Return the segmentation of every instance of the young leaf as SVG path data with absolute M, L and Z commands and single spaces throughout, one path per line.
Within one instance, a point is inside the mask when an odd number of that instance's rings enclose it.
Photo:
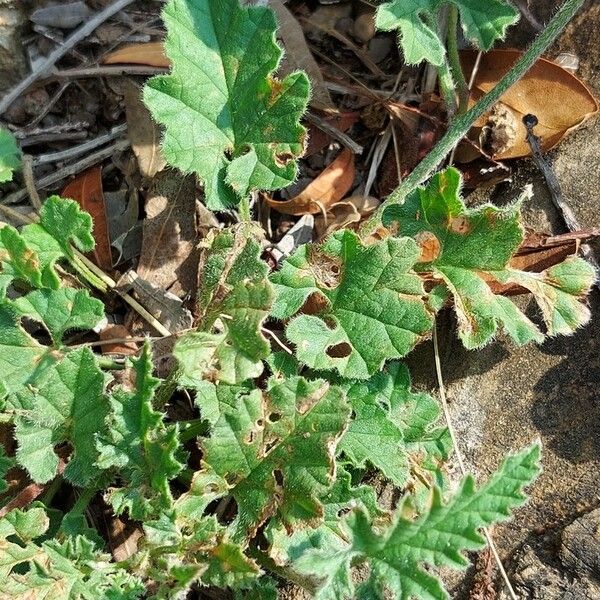
M 68 441 L 73 451 L 64 473 L 65 477 L 76 485 L 87 486 L 100 472 L 94 464 L 98 456 L 94 436 L 105 431 L 104 422 L 108 412 L 104 391 L 105 380 L 92 352 L 86 347 L 70 353 L 52 368 L 48 369 L 30 385 L 24 387 L 7 400 L 7 411 L 15 414 L 15 437 L 18 443 L 17 462 L 26 469 L 36 483 L 45 483 L 56 475 L 59 460 L 54 451 L 54 446 Z
M 374 530 L 366 513 L 358 509 L 349 516 L 348 526 L 352 533 L 351 547 L 335 552 L 328 553 L 320 550 L 308 550 L 295 565 L 301 571 L 322 578 L 324 583 L 316 596 L 317 600 L 355 597 L 354 584 L 350 576 L 351 562 L 367 562 L 370 568 L 369 580 L 361 584 L 357 593 L 358 597 L 383 598 L 388 592 L 390 597 L 404 600 L 417 599 L 445 600 L 449 598 L 440 580 L 429 570 L 424 570 L 422 565 L 447 567 L 462 569 L 469 565 L 463 551 L 481 549 L 486 543 L 479 530 L 494 523 L 508 520 L 511 510 L 525 503 L 527 499 L 522 488 L 532 483 L 540 471 L 539 461 L 540 447 L 536 444 L 506 459 L 501 467 L 483 487 L 476 489 L 472 476 L 467 476 L 454 496 L 447 504 L 443 504 L 439 488 L 434 488 L 431 508 L 428 513 L 413 521 L 402 516 L 404 505 L 399 508 L 391 526 L 382 532 Z
M 270 277 L 275 286 L 276 298 L 272 313 L 277 318 L 286 319 L 304 311 L 290 321 L 286 330 L 287 338 L 295 344 L 298 359 L 312 368 L 326 370 L 336 369 L 342 375 L 349 378 L 365 379 L 380 369 L 385 361 L 405 356 L 432 326 L 432 317 L 423 301 L 424 291 L 422 281 L 412 270 L 420 253 L 414 240 L 389 238 L 366 247 L 353 232 L 347 230 L 336 233 L 321 246 L 311 245 L 302 246 L 283 263 L 281 270 Z
M 441 6 L 451 3 L 458 7 L 465 36 L 481 50 L 489 50 L 497 40 L 504 38 L 507 27 L 517 22 L 519 18 L 519 12 L 506 0 L 442 0 L 393 0 L 379 6 L 376 16 L 376 28 L 385 31 L 398 30 L 398 42 L 403 51 L 405 61 L 409 64 L 418 64 L 425 60 L 436 66 L 443 64 L 445 52 L 444 44 L 437 31 L 437 12 Z
M 263 369 L 262 360 L 268 356 L 270 350 L 269 343 L 261 332 L 261 327 L 271 308 L 273 300 L 273 288 L 267 277 L 267 266 L 260 258 L 260 247 L 252 227 L 242 226 L 232 229 L 210 233 L 201 257 L 198 305 L 198 331 L 186 334 L 177 343 L 174 352 L 182 370 L 179 384 L 194 387 L 205 378 L 235 384 L 247 379 L 259 376 Z
M 113 390 L 110 397 L 111 413 L 107 420 L 108 435 L 98 437 L 97 447 L 100 454 L 96 464 L 102 469 L 116 468 L 123 487 L 110 489 L 108 498 L 118 516 L 128 509 L 131 518 L 141 520 L 150 519 L 161 511 L 171 509 L 173 501 L 168 481 L 175 477 L 184 466 L 178 459 L 179 443 L 177 425 L 165 425 L 162 414 L 153 409 L 152 402 L 159 380 L 152 376 L 153 367 L 149 346 L 145 345 L 139 359 L 134 361 L 136 380 L 136 391 L 130 392 L 121 387 Z
M 6 129 L 0 128 L 0 183 L 12 181 L 14 171 L 19 169 L 21 165 L 21 152 L 17 144 L 15 137 Z
M 266 393 L 256 391 L 235 396 L 222 396 L 219 410 L 220 416 L 213 428 L 211 437 L 201 442 L 205 462 L 211 471 L 226 479 L 231 485 L 230 493 L 237 502 L 238 514 L 232 526 L 234 541 L 241 541 L 252 537 L 260 525 L 273 515 L 286 527 L 292 528 L 296 524 L 318 523 L 324 513 L 319 497 L 332 486 L 335 474 L 335 452 L 338 441 L 347 423 L 350 411 L 341 390 L 320 380 L 310 382 L 299 376 L 281 382 L 270 381 Z
M 303 72 L 294 73 L 280 81 L 272 77 L 280 62 L 282 51 L 275 41 L 276 23 L 273 10 L 260 6 L 241 6 L 238 0 L 169 0 L 162 14 L 168 31 L 165 48 L 173 66 L 171 75 L 153 77 L 144 88 L 144 100 L 156 120 L 165 126 L 163 153 L 169 163 L 187 173 L 196 172 L 203 182 L 208 206 L 215 211 L 234 206 L 254 189 L 271 190 L 287 186 L 295 180 L 297 170 L 295 160 L 303 153 L 305 130 L 299 123 L 309 98 L 309 80 Z
M 387 370 L 376 374 L 366 382 L 357 382 L 349 388 L 348 397 L 353 410 L 353 418 L 339 445 L 339 449 L 348 457 L 354 466 L 365 467 L 368 463 L 376 467 L 398 487 L 405 487 L 409 473 L 408 455 L 424 453 L 430 460 L 442 460 L 448 457 L 449 440 L 446 428 L 432 428 L 440 413 L 437 404 L 428 394 L 418 394 L 410 391 L 410 377 L 407 369 L 402 363 L 392 363 L 387 366 Z
M 523 231 L 518 203 L 501 209 L 489 204 L 468 210 L 460 196 L 461 176 L 457 170 L 451 168 L 434 176 L 426 188 L 419 189 L 409 196 L 404 204 L 391 207 L 384 214 L 384 224 L 397 227 L 398 235 L 414 237 L 422 248 L 421 262 L 414 268 L 421 272 L 431 272 L 435 278 L 441 280 L 453 296 L 459 324 L 459 335 L 465 346 L 470 349 L 485 345 L 492 339 L 501 325 L 518 344 L 543 341 L 544 337 L 537 327 L 507 298 L 493 293 L 487 281 L 514 282 L 532 291 L 542 311 L 549 335 L 569 333 L 589 320 L 591 312 L 583 303 L 595 278 L 595 271 L 583 259 L 571 258 L 541 274 L 521 272 L 509 267 L 509 262 L 523 240 Z
M 0 598 L 27 598 L 33 600 L 69 600 L 76 598 L 90 600 L 98 598 L 133 600 L 140 597 L 145 590 L 140 580 L 111 563 L 109 555 L 97 552 L 90 541 L 82 537 L 70 538 L 62 542 L 52 539 L 38 543 L 34 541 L 45 533 L 50 521 L 42 507 L 32 507 L 28 511 L 14 510 L 0 520 L 0 535 L 3 541 L 0 551 Z M 15 567 L 25 565 L 26 569 Z
M 7 286 L 15 279 L 20 279 L 32 287 L 56 289 L 60 288 L 60 280 L 55 270 L 55 263 L 59 260 L 74 258 L 71 243 L 86 253 L 94 248 L 94 239 L 92 235 L 92 220 L 89 214 L 82 211 L 76 202 L 52 196 L 44 203 L 40 212 L 40 222 L 24 226 L 20 232 L 8 225 L 0 229 L 0 259 L 2 263 L 2 272 L 0 276 L 0 295 L 5 296 Z

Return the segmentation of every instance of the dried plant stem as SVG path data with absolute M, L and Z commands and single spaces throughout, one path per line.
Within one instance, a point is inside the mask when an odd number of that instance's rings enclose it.
M 435 365 L 440 399 L 444 416 L 452 442 L 454 451 L 461 473 L 463 477 L 467 475 L 467 471 L 464 464 L 464 460 L 458 442 L 457 435 L 452 422 L 448 405 L 441 365 L 437 332 L 437 321 L 434 325 L 432 334 L 433 340 Z M 518 600 L 518 596 L 516 595 L 498 552 L 494 541 L 488 529 L 483 527 L 484 535 L 497 565 L 499 571 L 504 581 L 511 600 Z
M 491 91 L 482 98 L 466 113 L 455 118 L 446 133 L 433 149 L 417 166 L 369 219 L 364 224 L 361 229 L 361 235 L 368 235 L 376 229 L 381 221 L 383 211 L 389 206 L 403 202 L 407 195 L 413 191 L 421 184 L 430 177 L 455 146 L 468 132 L 474 123 L 494 106 L 507 90 L 523 77 L 541 55 L 554 41 L 581 7 L 585 0 L 566 0 L 549 23 L 518 61 Z

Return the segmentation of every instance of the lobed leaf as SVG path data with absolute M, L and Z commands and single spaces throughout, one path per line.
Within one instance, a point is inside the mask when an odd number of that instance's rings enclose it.
M 131 518 L 140 520 L 151 519 L 164 510 L 171 509 L 173 501 L 169 483 L 185 466 L 179 460 L 178 426 L 164 424 L 164 415 L 154 409 L 152 403 L 159 380 L 152 376 L 153 365 L 149 346 L 145 345 L 139 358 L 134 361 L 136 388 L 132 393 L 120 386 L 113 390 L 109 398 L 111 410 L 106 422 L 107 434 L 97 438 L 98 459 L 96 465 L 102 469 L 115 468 L 122 486 L 109 489 L 107 497 L 118 516 L 128 509 Z
M 533 482 L 540 472 L 539 460 L 540 448 L 536 443 L 517 454 L 509 456 L 485 485 L 477 489 L 471 476 L 466 477 L 458 490 L 447 504 L 443 503 L 439 489 L 434 488 L 431 507 L 428 513 L 415 520 L 410 520 L 402 516 L 407 507 L 408 497 L 401 505 L 392 524 L 384 530 L 374 529 L 367 514 L 360 510 L 353 511 L 347 521 L 352 534 L 350 546 L 336 552 L 325 552 L 321 550 L 308 550 L 296 563 L 300 571 L 320 577 L 324 582 L 315 597 L 319 600 L 360 597 L 379 598 L 390 597 L 404 600 L 417 599 L 445 600 L 449 597 L 438 577 L 430 570 L 425 570 L 423 566 L 445 566 L 457 569 L 464 569 L 469 563 L 462 552 L 483 548 L 485 541 L 479 530 L 483 527 L 509 519 L 511 510 L 525 503 L 527 499 L 522 489 Z M 352 562 L 367 562 L 371 570 L 368 579 L 356 590 L 350 574 L 350 567 Z
M 376 28 L 385 31 L 398 30 L 398 41 L 407 64 L 418 64 L 425 60 L 439 67 L 445 60 L 445 46 L 437 29 L 437 17 L 439 9 L 444 5 L 453 4 L 458 8 L 465 37 L 483 51 L 489 50 L 497 40 L 504 38 L 507 27 L 516 23 L 519 18 L 519 11 L 506 0 L 487 0 L 483 3 L 479 0 L 393 0 L 379 6 L 376 15 Z
M 306 73 L 296 72 L 279 81 L 272 76 L 282 58 L 282 51 L 275 41 L 276 21 L 272 9 L 261 6 L 241 6 L 238 0 L 169 0 L 162 15 L 168 32 L 165 44 L 166 53 L 173 65 L 171 74 L 152 78 L 144 89 L 144 100 L 156 120 L 165 126 L 163 153 L 168 163 L 187 173 L 196 172 L 203 182 L 208 207 L 216 211 L 235 206 L 253 190 L 272 190 L 287 186 L 295 180 L 297 169 L 295 161 L 304 151 L 305 129 L 298 123 L 308 103 L 310 85 Z
M 413 237 L 421 245 L 421 259 L 415 270 L 424 273 L 431 273 L 435 279 L 441 281 L 453 298 L 459 325 L 459 336 L 468 349 L 484 346 L 493 338 L 501 325 L 517 344 L 543 341 L 545 335 L 508 298 L 494 294 L 489 285 L 490 281 L 515 282 L 531 291 L 541 308 L 548 335 L 571 332 L 588 321 L 591 315 L 584 301 L 596 277 L 593 267 L 581 259 L 572 257 L 540 274 L 518 271 L 510 267 L 509 262 L 523 240 L 523 230 L 520 218 L 520 202 L 501 209 L 490 204 L 468 210 L 460 196 L 461 176 L 457 170 L 451 168 L 434 176 L 426 188 L 418 189 L 407 198 L 404 204 L 391 207 L 384 212 L 384 222 L 397 230 L 398 235 Z
M 258 527 L 272 516 L 276 516 L 278 522 L 290 529 L 297 525 L 318 524 L 324 512 L 319 497 L 332 486 L 335 476 L 335 452 L 337 444 L 347 424 L 350 411 L 342 391 L 320 380 L 310 382 L 300 377 L 293 377 L 281 382 L 271 379 L 264 394 L 257 390 L 219 395 L 219 416 L 213 427 L 211 436 L 201 441 L 204 461 L 208 470 L 225 479 L 230 485 L 230 493 L 237 503 L 238 513 L 232 526 L 234 541 L 240 541 L 252 538 Z
M 273 304 L 273 288 L 267 277 L 267 266 L 260 258 L 261 247 L 255 237 L 256 230 L 252 226 L 243 225 L 231 229 L 210 233 L 205 242 L 201 258 L 198 303 L 198 331 L 187 333 L 178 342 L 173 352 L 181 366 L 180 384 L 194 387 L 205 378 L 235 384 L 261 374 L 263 369 L 262 360 L 268 356 L 271 347 L 260 330 Z
M 276 318 L 285 319 L 295 317 L 287 324 L 286 335 L 295 346 L 298 359 L 312 368 L 326 370 L 336 369 L 343 377 L 364 379 L 381 369 L 385 360 L 404 357 L 430 329 L 434 321 L 423 299 L 425 293 L 421 279 L 411 270 L 420 254 L 415 242 L 408 238 L 396 239 L 390 238 L 365 247 L 355 233 L 346 230 L 336 233 L 321 246 L 311 245 L 302 246 L 283 263 L 281 270 L 270 277 L 275 286 L 276 298 L 272 313 Z

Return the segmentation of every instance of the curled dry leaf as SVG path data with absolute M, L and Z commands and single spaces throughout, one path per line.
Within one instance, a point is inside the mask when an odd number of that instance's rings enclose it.
M 530 156 L 531 152 L 526 140 L 526 131 L 521 118 L 528 113 L 535 114 L 540 122 L 535 131 L 542 141 L 542 148 L 545 152 L 558 144 L 564 136 L 598 111 L 598 104 L 589 89 L 576 77 L 564 68 L 549 60 L 540 58 L 523 78 L 509 89 L 492 112 L 476 123 L 469 137 L 477 142 L 482 133 L 492 140 L 493 157 L 500 160 Z M 493 50 L 484 54 L 476 76 L 470 101 L 471 105 L 492 89 L 522 55 L 519 50 Z M 461 56 L 464 71 L 468 74 L 472 73 L 476 52 L 466 51 Z M 492 130 L 483 130 L 491 120 Z
M 163 42 L 150 42 L 146 43 L 140 43 L 130 44 L 108 54 L 103 61 L 104 64 L 131 64 L 146 65 L 159 68 L 170 68 L 171 63 L 165 54 L 164 49 Z
M 74 200 L 86 211 L 92 216 L 94 225 L 93 234 L 96 244 L 91 256 L 94 261 L 100 268 L 106 271 L 110 271 L 113 265 L 112 261 L 111 244 L 109 233 L 103 187 L 101 166 L 96 166 L 76 176 L 62 191 L 62 196 Z
M 356 229 L 357 226 L 363 219 L 371 214 L 376 210 L 380 203 L 378 199 L 371 196 L 359 195 L 354 195 L 341 202 L 334 203 L 325 215 L 319 215 L 315 220 L 315 229 L 318 241 L 324 239 L 334 232 L 346 228 Z
M 355 175 L 355 163 L 354 154 L 348 149 L 344 149 L 338 157 L 313 181 L 297 196 L 287 201 L 278 201 L 267 197 L 266 201 L 269 206 L 281 213 L 291 215 L 316 214 L 327 210 L 335 203 L 342 199 L 352 186 Z

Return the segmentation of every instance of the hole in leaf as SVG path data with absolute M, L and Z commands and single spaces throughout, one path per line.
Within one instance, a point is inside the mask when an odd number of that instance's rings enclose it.
M 274 423 L 280 420 L 281 418 L 281 414 L 276 412 L 273 412 L 268 415 L 267 419 L 269 423 Z
M 309 294 L 299 312 L 304 314 L 313 315 L 317 314 L 327 309 L 329 305 L 329 301 L 320 293 L 314 292 Z
M 335 330 L 337 326 L 337 324 L 334 318 L 329 316 L 323 316 L 322 319 L 330 330 Z
M 346 342 L 342 342 L 328 348 L 326 351 L 327 355 L 332 358 L 345 358 L 349 356 L 352 351 L 352 347 Z
M 272 473 L 278 487 L 283 487 L 284 481 L 284 479 L 282 471 L 278 469 L 274 469 Z
M 357 411 L 353 410 L 351 412 L 351 418 L 352 420 L 356 419 L 356 412 Z

